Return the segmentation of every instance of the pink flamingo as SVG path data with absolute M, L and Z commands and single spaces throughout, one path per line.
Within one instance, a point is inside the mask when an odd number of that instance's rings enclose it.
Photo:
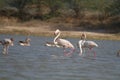
M 0 41 L 0 42 L 3 46 L 3 54 L 8 54 L 8 50 L 9 46 L 13 46 L 14 45 L 13 42 L 14 41 L 13 38 L 9 38 L 11 39 L 5 39 L 2 41 Z
M 83 52 L 83 48 L 87 48 L 94 53 L 94 59 L 96 57 L 96 53 L 93 49 L 94 47 L 98 47 L 98 45 L 93 41 L 87 41 L 85 40 L 86 36 L 85 34 L 82 34 L 81 39 L 78 43 L 78 44 L 80 51 L 79 55 L 81 56 Z
M 57 29 L 54 34 L 57 36 L 54 38 L 54 43 L 56 46 L 57 47 L 63 47 L 64 48 L 64 55 L 67 56 L 71 55 L 75 50 L 74 46 L 72 45 L 70 41 L 63 39 L 59 38 L 59 37 L 61 33 L 59 29 Z M 72 50 L 70 52 L 66 52 L 65 48 L 66 50 L 66 48 L 70 48 Z

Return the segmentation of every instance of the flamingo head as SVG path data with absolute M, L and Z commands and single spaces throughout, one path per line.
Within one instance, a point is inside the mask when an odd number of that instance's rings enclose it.
M 54 33 L 54 35 L 58 35 L 60 32 L 60 30 L 58 28 Z
M 86 34 L 84 33 L 82 33 L 81 38 L 82 40 L 86 39 Z

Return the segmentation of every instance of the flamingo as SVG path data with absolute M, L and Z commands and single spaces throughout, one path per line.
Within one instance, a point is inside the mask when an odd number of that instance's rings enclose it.
M 13 46 L 14 45 L 13 42 L 14 41 L 13 38 L 7 39 L 9 38 L 5 39 L 2 41 L 0 41 L 0 44 L 4 45 L 3 46 L 3 52 L 1 53 L 5 54 L 8 54 L 8 50 L 9 46 Z
M 96 57 L 96 53 L 93 49 L 94 47 L 98 47 L 98 45 L 93 41 L 87 41 L 85 40 L 86 36 L 85 34 L 82 34 L 81 39 L 82 40 L 78 41 L 78 46 L 80 50 L 79 56 L 80 55 L 81 56 L 83 52 L 83 48 L 87 48 L 94 53 L 94 59 Z
M 59 37 L 61 33 L 62 32 L 58 29 L 57 29 L 54 34 L 57 36 L 54 38 L 54 42 L 53 40 L 55 46 L 58 47 L 63 47 L 64 51 L 64 55 L 67 56 L 71 55 L 75 50 L 75 49 L 71 42 L 67 40 L 59 38 Z M 66 52 L 66 50 L 64 49 L 69 48 L 72 50 L 70 52 Z
M 26 38 L 25 41 L 19 41 L 19 45 L 24 46 L 30 46 L 30 43 L 31 39 L 30 38 Z

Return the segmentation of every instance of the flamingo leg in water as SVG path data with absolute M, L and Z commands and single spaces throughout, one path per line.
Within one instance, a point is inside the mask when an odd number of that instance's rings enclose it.
M 71 56 L 71 54 L 76 50 L 74 49 L 70 49 L 72 50 L 64 55 L 67 56 Z
M 64 53 L 64 56 L 67 56 L 67 53 L 65 48 L 63 48 L 64 50 L 63 49 Z
M 95 59 L 96 57 L 96 52 L 92 49 L 90 50 L 93 52 L 94 56 Z
M 89 48 L 88 53 L 87 57 L 88 56 L 89 58 L 90 54 L 91 50 L 92 52 L 91 48 Z
M 83 56 L 85 52 L 85 48 L 83 48 Z

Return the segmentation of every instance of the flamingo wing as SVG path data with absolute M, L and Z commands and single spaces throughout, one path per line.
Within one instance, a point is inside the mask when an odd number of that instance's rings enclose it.
M 83 47 L 98 47 L 98 45 L 93 41 L 85 41 Z
M 62 46 L 66 48 L 74 48 L 74 47 L 71 43 L 70 41 L 63 39 L 57 39 L 56 41 L 58 45 Z

